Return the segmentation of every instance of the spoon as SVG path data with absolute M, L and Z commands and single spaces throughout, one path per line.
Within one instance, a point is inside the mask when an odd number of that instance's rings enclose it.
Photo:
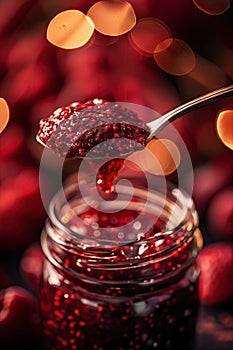
M 170 123 L 175 120 L 184 115 L 190 112 L 198 109 L 202 107 L 213 103 L 223 98 L 233 95 L 233 83 L 231 85 L 215 90 L 187 102 L 168 112 L 157 119 L 148 123 L 147 124 L 151 131 L 150 135 L 148 136 L 147 141 L 148 142 L 153 138 L 164 128 Z
M 164 128 L 171 122 L 188 113 L 204 106 L 215 102 L 225 97 L 233 95 L 233 84 L 227 86 L 210 92 L 188 102 L 175 108 L 158 118 L 150 122 L 146 123 L 146 125 L 149 129 L 150 136 L 144 135 L 145 139 L 144 140 L 146 144 L 152 139 Z M 51 115 L 45 123 L 43 119 L 39 130 L 36 136 L 36 140 L 40 143 L 45 147 L 52 148 L 45 143 L 63 120 L 69 120 L 69 118 L 64 118 L 62 113 L 64 109 L 60 108 L 59 111 Z M 55 147 L 56 145 L 55 151 L 60 152 L 60 149 L 64 151 L 63 147 L 65 147 L 65 151 L 69 150 L 71 147 L 69 136 L 64 132 L 65 128 L 61 128 L 57 133 L 58 139 L 56 140 Z M 93 115 L 98 112 L 98 103 L 93 107 L 97 107 L 97 111 L 95 108 L 93 111 Z M 71 134 L 75 132 L 72 123 L 70 126 L 71 130 Z M 75 158 L 83 158 L 83 156 L 77 156 L 74 149 L 74 154 Z M 65 141 L 60 136 L 65 134 Z M 101 157 L 95 155 L 96 160 L 98 158 L 102 159 L 102 155 Z M 78 136 L 82 135 L 79 132 Z M 84 127 L 85 133 L 87 131 Z M 103 113 L 101 110 L 101 114 Z

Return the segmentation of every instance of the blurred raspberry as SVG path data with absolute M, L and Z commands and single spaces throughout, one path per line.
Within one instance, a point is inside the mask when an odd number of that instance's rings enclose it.
M 208 120 L 208 118 L 205 119 L 207 120 L 202 120 L 202 122 L 198 126 L 197 131 L 195 136 L 197 148 L 197 156 L 209 159 L 214 159 L 218 158 L 222 155 L 224 155 L 225 148 L 223 144 L 219 139 L 217 135 L 216 129 L 213 120 Z M 205 118 L 204 114 L 203 117 Z
M 21 274 L 23 278 L 33 290 L 33 291 L 37 293 L 39 291 L 39 287 L 41 279 L 42 272 L 42 268 L 44 256 L 39 242 L 33 242 L 24 252 L 22 257 L 20 261 L 20 266 L 19 266 Z
M 80 101 L 94 98 L 97 96 L 100 98 L 107 99 L 112 98 L 112 93 L 113 87 L 111 83 L 111 73 L 108 66 L 107 52 L 105 48 L 93 46 L 80 51 L 75 50 L 70 52 L 59 51 L 57 57 L 58 73 L 63 79 L 63 83 L 62 88 L 57 95 L 57 105 L 66 105 L 67 102 Z
M 23 20 L 25 16 L 32 7 L 36 5 L 37 1 L 38 0 L 19 0 L 16 2 L 8 1 L 4 1 L 0 2 L 0 36 L 3 36 L 8 34 L 14 31 L 17 27 Z
M 20 251 L 37 238 L 44 222 L 45 216 L 45 211 L 43 207 L 40 195 L 38 170 L 30 166 L 23 166 L 19 164 L 5 162 L 3 170 L 1 172 L 1 178 L 0 195 L 1 199 L 0 204 L 0 220 L 1 224 L 0 235 L 0 251 L 3 253 Z
M 106 71 L 107 67 L 106 63 L 107 53 L 104 47 L 100 47 L 92 46 L 89 48 L 84 48 L 81 50 L 76 50 L 66 51 L 62 50 L 57 52 L 57 62 L 59 71 L 63 76 L 69 80 L 74 80 L 79 79 L 82 81 L 87 78 L 91 79 L 91 82 L 96 79 L 93 73 L 97 73 L 101 71 Z M 88 85 L 92 86 L 91 85 L 90 80 Z
M 25 151 L 25 133 L 22 127 L 15 123 L 11 123 L 13 124 L 8 125 L 6 129 L 2 132 L 0 139 L 0 146 L 1 150 L 0 155 L 0 161 L 6 160 L 9 159 L 21 159 L 18 157 L 22 157 Z
M 196 203 L 196 206 L 200 214 L 204 214 L 207 208 L 210 201 L 216 193 L 225 187 L 232 183 L 233 174 L 232 159 L 232 155 L 226 155 L 218 159 L 210 159 L 203 165 L 197 166 L 194 170 L 194 184 L 193 197 Z
M 217 193 L 212 199 L 209 205 L 207 212 L 207 222 L 208 228 L 213 237 L 222 240 L 233 240 L 233 187 L 227 187 Z
M 200 271 L 199 284 L 199 297 L 201 302 L 208 305 L 219 305 L 233 300 L 233 278 L 232 280 L 233 272 L 233 244 L 222 242 L 217 242 L 209 245 L 204 248 L 199 254 L 197 260 L 197 265 Z
M 93 99 L 97 96 L 104 99 L 108 98 L 111 92 L 110 81 L 109 75 L 105 74 L 107 73 L 102 74 L 99 72 L 94 73 L 95 79 L 92 79 L 92 83 L 90 84 L 89 80 L 80 78 L 74 79 L 65 79 L 62 90 L 58 93 L 57 98 L 57 102 L 56 100 L 57 105 L 66 105 L 67 101 L 86 100 L 86 96 L 89 96 L 89 98 Z
M 50 50 L 53 51 L 53 47 L 50 47 L 45 37 L 42 36 L 40 30 L 34 29 L 28 33 L 24 33 L 24 35 L 20 36 L 14 44 L 9 51 L 6 61 L 7 66 L 8 70 L 16 72 L 20 69 L 29 65 L 39 62 L 44 57 L 42 56 L 46 54 L 46 50 Z
M 41 330 L 39 308 L 37 299 L 29 292 L 23 288 L 18 286 L 12 286 L 7 288 L 0 291 L 0 344 L 17 342 L 28 339 L 38 339 Z

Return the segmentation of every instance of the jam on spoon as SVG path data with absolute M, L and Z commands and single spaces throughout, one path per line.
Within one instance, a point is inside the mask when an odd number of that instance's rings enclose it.
M 51 148 L 58 153 L 68 158 L 72 158 L 85 157 L 92 148 L 104 141 L 114 139 L 120 138 L 133 140 L 140 144 L 144 146 L 160 131 L 170 123 L 185 114 L 226 97 L 233 95 L 233 84 L 226 87 L 215 90 L 188 102 L 174 109 L 157 119 L 146 124 L 138 116 L 134 111 L 128 109 L 117 103 L 111 104 L 107 101 L 99 99 L 90 100 L 84 103 L 74 103 L 69 106 L 59 108 L 53 112 L 51 116 L 40 121 L 40 127 L 36 137 L 37 141 L 43 145 Z M 108 143 L 107 148 L 101 148 L 101 151 L 107 153 L 103 154 L 93 153 L 94 157 L 118 154 L 126 154 L 135 150 L 135 143 L 129 144 L 119 143 L 118 148 L 114 149 L 112 145 Z
M 59 154 L 69 159 L 89 157 L 106 159 L 110 158 L 98 172 L 96 182 L 98 188 L 106 193 L 114 192 L 114 181 L 124 162 L 121 157 L 141 149 L 165 127 L 171 122 L 180 117 L 190 112 L 203 106 L 217 101 L 222 98 L 227 97 L 233 94 L 233 84 L 229 86 L 215 90 L 188 102 L 172 110 L 161 117 L 147 124 L 138 117 L 137 113 L 125 107 L 118 103 L 112 103 L 98 98 L 82 103 L 72 103 L 71 105 L 59 108 L 52 113 L 52 115 L 41 120 L 39 130 L 36 136 L 37 141 L 43 145 L 52 149 Z
M 122 156 L 129 154 L 137 150 L 142 150 L 146 143 L 146 140 L 149 134 L 149 129 L 143 121 L 139 119 L 137 113 L 128 109 L 117 103 L 113 103 L 100 99 L 89 100 L 85 103 L 74 103 L 69 106 L 60 108 L 54 111 L 51 116 L 40 121 L 40 128 L 37 136 L 37 141 L 43 145 L 52 149 L 61 156 L 71 159 L 88 157 L 89 162 L 93 168 L 97 168 L 96 159 L 101 159 L 106 161 L 98 171 L 96 178 L 96 184 L 101 193 L 110 193 L 114 191 L 114 181 L 118 174 L 124 163 Z
M 72 103 L 71 105 L 55 110 L 51 116 L 40 121 L 40 127 L 36 137 L 37 141 L 50 148 L 59 154 L 69 159 L 78 158 L 88 156 L 100 158 L 112 157 L 130 153 L 137 149 L 142 149 L 145 144 L 150 131 L 144 122 L 140 120 L 137 114 L 117 103 L 113 104 L 107 101 L 98 98 L 82 103 Z M 103 148 L 94 147 L 102 143 Z M 133 141 L 126 143 L 126 139 Z M 117 143 L 117 139 L 122 139 L 118 142 Z M 93 152 L 89 153 L 90 149 Z M 104 143 L 107 139 L 109 141 Z

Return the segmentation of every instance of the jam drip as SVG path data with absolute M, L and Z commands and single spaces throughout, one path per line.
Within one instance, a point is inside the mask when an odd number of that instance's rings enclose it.
M 113 193 L 115 189 L 114 183 L 118 176 L 119 170 L 123 167 L 124 163 L 124 159 L 116 158 L 117 159 L 112 159 L 101 166 L 97 174 L 97 179 L 96 184 L 97 182 L 97 188 L 99 189 L 106 194 Z

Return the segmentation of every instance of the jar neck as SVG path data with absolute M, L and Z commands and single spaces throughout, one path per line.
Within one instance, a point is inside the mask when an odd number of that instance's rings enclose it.
M 72 184 L 59 191 L 51 201 L 49 209 L 49 218 L 51 226 L 55 229 L 56 234 L 50 233 L 54 240 L 63 243 L 72 241 L 76 245 L 84 249 L 93 247 L 113 249 L 117 246 L 122 246 L 156 238 L 158 240 L 161 235 L 165 236 L 179 234 L 181 229 L 187 226 L 189 231 L 192 225 L 198 226 L 198 217 L 192 200 L 187 194 L 171 185 L 166 190 L 166 194 L 163 190 L 155 189 L 148 189 L 144 186 L 138 185 L 132 189 L 129 185 L 118 186 L 117 198 L 115 198 L 115 193 L 111 194 L 97 202 L 92 197 L 92 188 L 89 189 L 89 197 L 85 199 L 76 184 Z
M 85 202 L 76 186 L 72 185 L 65 189 L 65 198 L 59 192 L 51 202 L 50 211 L 50 217 L 47 221 L 42 238 L 42 246 L 46 256 L 56 267 L 67 272 L 71 275 L 78 277 L 88 275 L 92 279 L 119 283 L 125 281 L 150 281 L 151 279 L 159 281 L 176 276 L 188 269 L 193 263 L 199 249 L 195 233 L 198 226 L 198 217 L 191 198 L 177 189 L 170 188 L 165 197 L 159 191 L 149 191 L 144 188 L 137 187 L 127 206 L 122 210 L 106 213 L 101 205 L 90 208 Z M 120 189 L 128 201 L 127 186 Z M 117 210 L 117 199 L 114 199 L 114 206 Z M 104 235 L 99 237 L 99 232 Z

